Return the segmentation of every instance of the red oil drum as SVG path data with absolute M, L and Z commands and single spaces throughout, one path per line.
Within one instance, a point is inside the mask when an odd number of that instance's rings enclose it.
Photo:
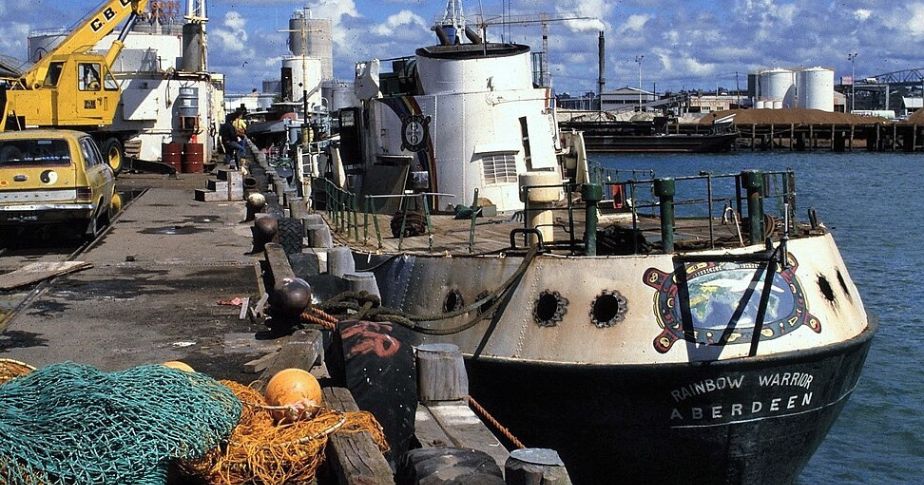
M 183 146 L 182 167 L 183 173 L 200 173 L 203 171 L 204 151 L 204 146 L 200 143 L 188 143 Z
M 177 173 L 181 173 L 181 160 L 183 148 L 183 145 L 179 143 L 162 143 L 162 162 L 169 165 L 175 169 Z

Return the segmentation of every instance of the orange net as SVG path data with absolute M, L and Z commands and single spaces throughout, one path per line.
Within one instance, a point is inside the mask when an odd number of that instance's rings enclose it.
M 11 359 L 0 359 L 0 386 L 13 378 L 22 376 L 27 374 L 36 369 L 35 368 L 27 364 Z
M 272 483 L 307 482 L 314 478 L 324 459 L 324 449 L 331 434 L 335 432 L 357 432 L 368 431 L 378 446 L 384 451 L 388 449 L 382 429 L 373 416 L 366 412 L 350 412 L 344 413 L 322 408 L 313 417 L 286 424 L 276 424 L 270 410 L 277 409 L 267 405 L 265 399 L 258 391 L 232 381 L 220 381 L 232 390 L 245 405 L 240 419 L 227 444 L 213 449 L 201 460 L 183 463 L 183 468 L 188 472 L 204 479 L 212 484 L 233 485 L 248 483 Z

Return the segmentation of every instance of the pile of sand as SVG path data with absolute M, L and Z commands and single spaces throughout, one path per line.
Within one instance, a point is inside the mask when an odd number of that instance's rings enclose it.
M 888 121 L 882 118 L 861 116 L 849 114 L 809 109 L 793 108 L 795 109 L 741 109 L 720 111 L 706 116 L 699 120 L 699 124 L 712 125 L 714 119 L 719 119 L 732 114 L 736 115 L 734 121 L 737 125 L 765 124 L 786 125 L 794 124 L 837 125 L 872 125 Z
M 916 111 L 904 121 L 900 122 L 900 124 L 911 125 L 917 124 L 918 125 L 924 125 L 924 109 L 919 109 Z

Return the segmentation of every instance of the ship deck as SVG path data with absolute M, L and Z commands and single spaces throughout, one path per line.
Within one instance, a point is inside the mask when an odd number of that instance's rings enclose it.
M 396 237 L 391 230 L 394 215 L 372 214 L 357 214 L 356 220 L 338 222 L 338 217 L 324 212 L 328 224 L 335 229 L 334 236 L 338 244 L 348 245 L 360 251 L 374 253 L 421 253 L 463 255 L 499 253 L 528 247 L 524 234 L 518 232 L 514 239 L 515 247 L 511 243 L 511 232 L 526 228 L 521 213 L 476 218 L 473 225 L 471 218 L 459 219 L 453 215 L 436 214 L 430 215 L 430 222 L 420 235 Z M 654 215 L 638 214 L 633 227 L 632 212 L 601 214 L 598 225 L 598 254 L 652 253 L 662 251 L 661 232 L 661 219 Z M 748 244 L 748 229 L 746 222 L 715 218 L 701 218 L 676 219 L 674 225 L 674 244 L 678 251 L 742 247 Z M 565 210 L 554 217 L 553 241 L 548 248 L 553 254 L 568 255 L 582 253 L 585 222 L 583 211 L 575 211 L 572 221 Z M 606 236 L 619 232 L 624 236 L 622 241 L 605 241 Z M 638 243 L 627 243 L 624 235 L 638 232 Z M 781 231 L 780 223 L 775 221 L 775 230 Z

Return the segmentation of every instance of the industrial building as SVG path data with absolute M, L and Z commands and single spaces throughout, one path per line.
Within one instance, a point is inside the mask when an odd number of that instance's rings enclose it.
M 630 109 L 632 106 L 637 106 L 656 101 L 658 98 L 656 94 L 639 88 L 626 86 L 609 92 L 603 92 L 600 96 L 603 111 L 609 111 Z

